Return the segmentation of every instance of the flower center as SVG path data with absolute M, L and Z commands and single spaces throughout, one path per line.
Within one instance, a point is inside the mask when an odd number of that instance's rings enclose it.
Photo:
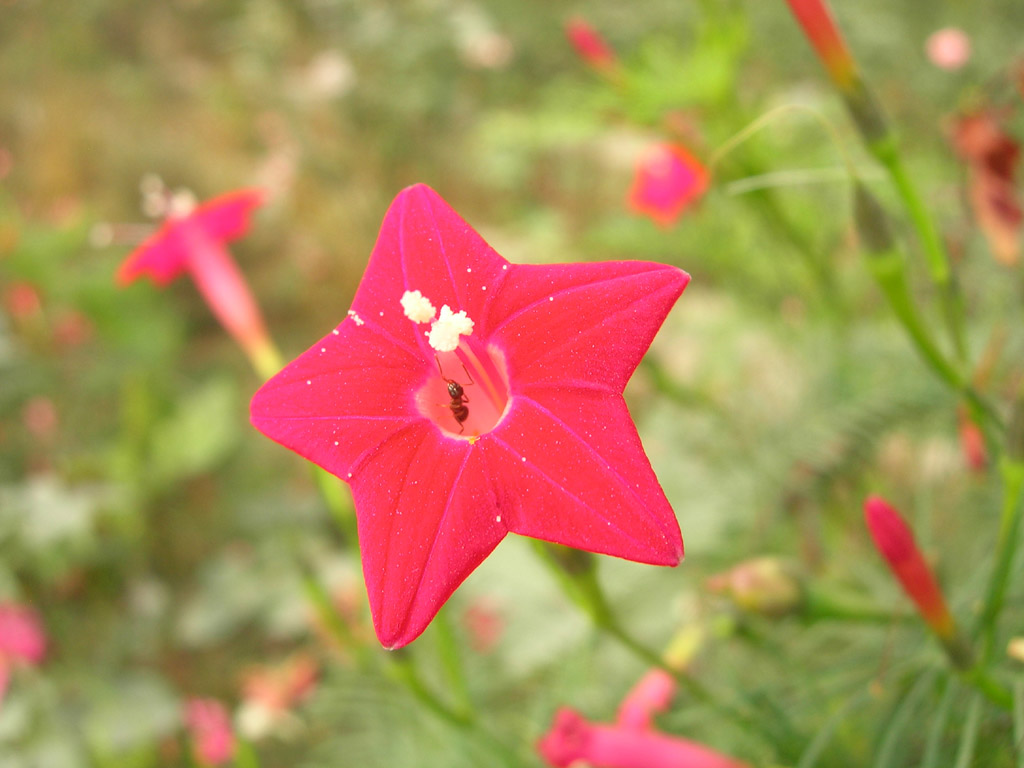
M 508 409 L 509 389 L 507 371 L 504 356 L 494 345 L 483 345 L 464 338 L 453 352 L 437 352 L 434 370 L 416 394 L 416 402 L 421 413 L 433 422 L 449 437 L 464 438 L 472 441 L 493 429 L 502 419 Z
M 491 430 L 500 422 L 508 408 L 509 384 L 504 354 L 495 346 L 471 340 L 474 324 L 464 311 L 454 312 L 445 304 L 436 318 L 434 305 L 419 291 L 406 291 L 400 300 L 405 316 L 418 325 L 430 323 L 431 327 L 425 334 L 434 353 L 437 373 L 432 373 L 416 394 L 416 402 L 421 413 L 436 424 L 446 435 L 472 441 Z

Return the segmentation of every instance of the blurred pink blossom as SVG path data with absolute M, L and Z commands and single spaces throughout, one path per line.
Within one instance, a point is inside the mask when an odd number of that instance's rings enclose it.
M 186 271 L 215 316 L 246 353 L 257 370 L 268 376 L 277 370 L 279 362 L 257 304 L 241 271 L 223 244 L 243 236 L 247 232 L 252 212 L 265 202 L 262 190 L 245 189 L 226 194 L 195 207 L 189 206 L 180 194 L 175 196 L 167 207 L 168 215 L 160 229 L 129 255 L 119 268 L 116 279 L 119 285 L 125 286 L 143 276 L 150 278 L 156 285 L 164 286 Z M 145 190 L 149 202 L 161 202 L 160 191 Z
M 0 659 L 16 660 L 36 665 L 44 659 L 47 644 L 42 625 L 35 611 L 27 606 L 9 603 L 0 606 Z
M 228 711 L 222 703 L 213 699 L 192 698 L 187 701 L 185 707 L 185 723 L 193 741 L 193 751 L 196 761 L 203 766 L 216 766 L 223 765 L 233 759 L 235 752 L 235 740 Z
M 11 667 L 18 662 L 34 666 L 42 662 L 46 652 L 47 641 L 41 622 L 34 610 L 27 606 L 10 603 L 0 605 L 0 703 L 2 703 L 9 679 Z
M 623 699 L 618 710 L 617 721 L 620 726 L 641 729 L 651 728 L 653 715 L 668 710 L 675 692 L 677 684 L 672 676 L 664 670 L 655 668 L 648 671 Z
M 538 743 L 538 751 L 549 764 L 558 768 L 566 768 L 580 761 L 594 768 L 747 768 L 746 764 L 692 741 L 644 729 L 631 728 L 621 725 L 600 725 L 590 723 L 572 709 L 564 708 L 558 711 L 551 729 Z
M 58 426 L 58 414 L 53 400 L 44 396 L 34 396 L 27 401 L 22 410 L 22 420 L 25 427 L 34 437 L 40 440 L 46 440 L 54 435 Z
M 565 32 L 569 41 L 579 56 L 589 65 L 600 70 L 610 69 L 616 65 L 617 59 L 614 51 L 593 26 L 580 17 L 574 17 L 566 23 Z
M 969 37 L 959 28 L 950 27 L 938 30 L 930 35 L 926 42 L 925 49 L 929 61 L 937 67 L 951 71 L 962 68 L 969 60 L 971 55 L 971 45 Z
M 18 320 L 22 320 L 41 312 L 42 305 L 39 293 L 35 286 L 27 282 L 15 282 L 10 284 L 4 293 L 4 305 L 11 317 Z
M 671 227 L 688 207 L 703 195 L 709 183 L 709 174 L 703 165 L 679 144 L 660 143 L 647 149 L 638 160 L 632 185 L 628 197 L 628 207 L 636 213 L 648 216 L 664 228 Z

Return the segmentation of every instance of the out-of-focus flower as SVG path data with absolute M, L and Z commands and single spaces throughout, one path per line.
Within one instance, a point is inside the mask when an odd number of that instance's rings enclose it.
M 258 371 L 268 376 L 278 368 L 277 354 L 270 340 L 257 304 L 241 272 L 223 244 L 246 234 L 252 212 L 264 201 L 260 190 L 242 190 L 229 193 L 189 210 L 187 202 L 171 200 L 170 213 L 159 230 L 127 257 L 118 271 L 117 282 L 124 286 L 143 276 L 149 277 L 156 285 L 164 286 L 183 273 L 188 272 L 211 310 L 223 326 L 242 347 Z M 148 199 L 159 199 L 157 195 L 146 193 Z
M 618 63 L 615 52 L 594 27 L 581 17 L 573 17 L 566 23 L 565 30 L 567 38 L 579 56 L 589 65 L 600 71 L 608 71 L 616 68 Z
M 649 564 L 676 565 L 683 551 L 678 524 L 646 457 L 620 393 L 690 277 L 674 267 L 642 262 L 535 265 L 509 264 L 431 189 L 419 184 L 400 193 L 388 211 L 364 277 L 343 323 L 271 379 L 253 398 L 250 417 L 258 430 L 352 484 L 367 594 L 378 638 L 387 647 L 401 647 L 417 637 L 456 588 L 509 532 Z
M 958 411 L 958 431 L 961 449 L 967 466 L 972 470 L 978 472 L 983 471 L 987 464 L 987 451 L 983 433 L 980 427 L 971 417 L 966 408 L 962 407 Z
M 645 729 L 618 725 L 602 725 L 590 723 L 572 709 L 562 708 L 557 713 L 551 728 L 538 743 L 538 751 L 549 764 L 558 768 L 566 768 L 578 762 L 598 768 L 747 768 L 746 764 L 695 742 Z
M 504 627 L 504 620 L 498 607 L 492 600 L 482 597 L 472 601 L 463 614 L 462 618 L 463 624 L 468 634 L 471 647 L 478 653 L 485 654 L 493 650 L 500 640 Z
M 53 330 L 54 340 L 60 345 L 66 347 L 74 347 L 79 346 L 87 341 L 92 337 L 94 330 L 91 322 L 87 316 L 76 310 L 70 310 L 60 314 L 55 321 Z
M 937 67 L 950 71 L 962 68 L 969 61 L 971 54 L 971 46 L 969 37 L 962 29 L 949 27 L 937 30 L 928 37 L 925 48 L 929 61 Z
M 742 610 L 774 617 L 783 616 L 797 611 L 804 603 L 804 589 L 798 569 L 793 563 L 771 556 L 765 556 L 740 563 L 728 571 L 710 577 L 705 584 L 709 590 L 727 596 Z
M 52 437 L 56 431 L 58 424 L 58 416 L 56 407 L 52 399 L 44 396 L 35 396 L 27 401 L 22 410 L 22 420 L 25 427 L 36 439 L 46 440 Z
M 1020 236 L 1024 213 L 1017 190 L 1017 172 L 1020 156 L 1020 144 L 1006 133 L 998 116 L 991 110 L 980 110 L 957 118 L 953 125 L 953 142 L 958 152 L 968 165 L 968 195 L 975 218 L 997 259 L 1008 266 L 1016 264 L 1020 255 Z
M 898 512 L 883 499 L 873 496 L 864 502 L 865 519 L 875 545 L 927 623 L 939 638 L 948 641 L 953 639 L 956 632 L 955 623 L 932 571 L 918 547 L 911 531 Z
M 667 711 L 675 694 L 677 684 L 674 678 L 666 670 L 654 668 L 648 671 L 623 699 L 618 710 L 617 722 L 620 726 L 636 729 L 647 729 L 651 727 L 654 715 Z
M 11 317 L 17 320 L 24 320 L 41 313 L 42 305 L 38 290 L 29 282 L 14 282 L 7 287 L 4 294 L 4 305 Z
M 1007 656 L 1012 659 L 1018 662 L 1024 663 L 1024 637 L 1018 636 L 1010 639 L 1007 646 Z
M 650 147 L 643 152 L 638 160 L 628 198 L 628 207 L 636 213 L 648 216 L 661 226 L 667 228 L 672 226 L 686 209 L 703 195 L 709 183 L 709 174 L 705 167 L 683 147 L 677 144 L 663 143 Z
M 230 716 L 225 706 L 219 701 L 212 699 L 193 698 L 187 701 L 185 707 L 185 723 L 191 737 L 194 757 L 201 766 L 218 766 L 226 764 L 233 759 L 236 748 L 235 736 L 232 730 Z
M 47 642 L 41 621 L 35 611 L 24 605 L 9 603 L 0 605 L 0 703 L 2 703 L 9 679 L 11 668 L 16 664 L 25 664 L 35 666 L 42 662 L 46 654 Z
M 262 738 L 272 731 L 289 715 L 290 711 L 314 690 L 319 674 L 318 664 L 310 655 L 298 654 L 276 667 L 264 667 L 252 670 L 245 675 L 243 682 L 243 699 L 237 718 L 240 730 L 244 735 L 254 739 Z

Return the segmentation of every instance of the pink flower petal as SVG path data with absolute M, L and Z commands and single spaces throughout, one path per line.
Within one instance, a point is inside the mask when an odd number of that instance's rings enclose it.
M 417 638 L 450 595 L 508 533 L 495 502 L 496 496 L 481 452 L 472 448 L 466 441 L 444 438 L 433 424 L 423 421 L 393 436 L 369 457 L 352 480 L 352 490 L 358 512 L 360 545 L 368 595 L 378 638 L 385 647 L 400 647 Z
M 47 641 L 42 625 L 35 611 L 26 606 L 14 604 L 0 605 L 0 656 L 33 664 L 39 664 L 45 656 Z
M 188 223 L 195 225 L 214 241 L 225 242 L 239 238 L 247 231 L 251 213 L 264 202 L 264 193 L 260 190 L 246 189 L 228 193 L 212 199 L 201 205 L 185 217 L 167 219 L 158 231 L 145 240 L 120 266 L 116 278 L 119 285 L 124 286 L 143 276 L 148 276 L 156 285 L 165 286 L 188 268 L 189 249 L 181 231 L 181 224 Z
M 356 506 L 364 572 L 376 631 L 383 645 L 396 648 L 415 639 L 455 589 L 510 530 L 644 562 L 676 565 L 683 551 L 678 526 L 648 462 L 621 397 L 622 389 L 689 277 L 679 269 L 640 262 L 539 267 L 512 265 L 499 256 L 432 189 L 419 185 L 402 191 L 390 208 L 347 320 L 268 382 L 252 399 L 251 419 L 259 430 L 351 483 Z M 404 316 L 400 301 L 405 292 L 419 290 L 435 305 L 466 312 L 475 324 L 468 344 L 473 355 L 505 357 L 509 404 L 501 418 L 502 394 L 493 386 L 503 367 L 493 360 L 480 362 L 491 386 L 482 381 L 468 394 L 470 421 L 457 421 L 441 400 L 446 388 L 424 330 Z M 497 394 L 496 423 L 482 421 L 483 401 Z
M 667 711 L 675 694 L 677 683 L 669 673 L 661 669 L 650 669 L 630 691 L 621 703 L 618 711 L 617 722 L 620 727 L 643 730 L 651 728 L 652 715 Z
M 683 546 L 676 518 L 652 471 L 621 396 L 581 388 L 573 390 L 535 384 L 514 398 L 514 404 L 505 422 L 479 442 L 494 476 L 501 479 L 504 516 L 512 532 L 561 544 L 651 564 L 676 566 L 682 557 Z

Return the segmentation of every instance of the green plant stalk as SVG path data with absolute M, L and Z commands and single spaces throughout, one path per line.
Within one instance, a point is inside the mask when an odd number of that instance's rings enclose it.
M 852 623 L 889 624 L 896 622 L 907 622 L 916 620 L 917 616 L 906 612 L 883 609 L 861 598 L 847 595 L 818 587 L 805 589 L 804 605 L 801 615 L 802 620 L 809 623 L 826 620 L 843 621 Z
M 938 375 L 940 379 L 963 396 L 971 413 L 983 427 L 989 440 L 996 442 L 992 432 L 1002 430 L 1002 420 L 991 405 L 968 383 L 940 351 L 913 303 L 907 282 L 902 254 L 894 248 L 885 252 L 871 254 L 868 259 L 870 270 L 896 316 L 904 328 L 924 362 Z
M 1022 515 L 1024 515 L 1024 463 L 1005 456 L 1000 463 L 1000 470 L 1003 480 L 1004 490 L 1000 524 L 996 547 L 996 558 L 987 589 L 985 601 L 974 633 L 981 641 L 981 651 L 977 666 L 982 669 L 987 667 L 993 656 L 997 623 L 1004 604 L 1010 575 L 1020 536 Z
M 462 713 L 471 714 L 474 708 L 454 629 L 448 607 L 444 605 L 434 620 L 435 634 L 437 639 L 441 668 L 444 672 L 453 693 L 457 700 L 458 711 Z
M 925 206 L 912 179 L 905 169 L 894 135 L 881 140 L 866 142 L 868 149 L 887 171 L 920 241 L 930 278 L 939 290 L 943 316 L 959 360 L 962 364 L 966 361 L 967 353 L 963 324 L 963 312 L 962 303 L 953 278 L 947 253 L 931 215 Z
M 260 762 L 256 752 L 249 742 L 241 739 L 237 739 L 234 761 L 236 768 L 260 768 Z

